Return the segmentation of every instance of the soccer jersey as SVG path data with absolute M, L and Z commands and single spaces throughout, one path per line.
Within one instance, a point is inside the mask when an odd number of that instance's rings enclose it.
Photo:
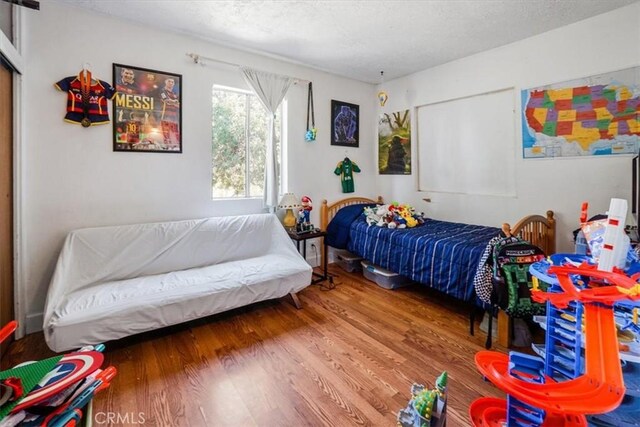
M 361 171 L 357 164 L 346 157 L 343 161 L 339 162 L 334 172 L 337 175 L 341 176 L 341 181 L 343 193 L 354 193 L 354 187 L 353 172 L 359 173 Z
M 82 120 L 85 118 L 89 120 L 91 125 L 96 125 L 109 123 L 108 106 L 107 101 L 113 99 L 116 93 L 115 89 L 107 82 L 100 80 L 92 80 L 86 101 L 86 105 L 83 99 L 82 86 L 80 76 L 73 76 L 62 79 L 54 85 L 58 90 L 67 92 L 67 111 L 64 120 L 71 123 L 81 124 Z
M 126 142 L 130 144 L 134 144 L 140 142 L 140 135 L 142 127 L 140 120 L 131 120 L 126 123 Z
M 163 89 L 160 95 L 162 101 L 162 105 L 161 120 L 171 121 L 178 122 L 179 113 L 179 98 L 177 94 L 171 90 Z

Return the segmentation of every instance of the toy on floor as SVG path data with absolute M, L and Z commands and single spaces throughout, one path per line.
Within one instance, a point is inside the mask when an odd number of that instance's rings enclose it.
M 592 233 L 596 228 L 586 229 L 586 203 L 581 220 L 592 257 L 580 254 L 555 254 L 531 265 L 530 272 L 534 278 L 533 299 L 547 304 L 547 315 L 534 317 L 546 331 L 545 344 L 532 346 L 538 357 L 512 352 L 508 355 L 490 352 L 481 352 L 476 355 L 476 365 L 485 377 L 507 393 L 507 400 L 488 398 L 479 399 L 470 406 L 470 416 L 474 426 L 498 425 L 531 427 L 548 426 L 584 426 L 588 425 L 625 427 L 640 426 L 640 339 L 638 323 L 638 309 L 640 305 L 639 263 L 634 251 L 628 251 L 623 238 L 623 220 L 626 215 L 626 202 L 613 198 L 607 219 L 596 233 Z M 546 284 L 546 292 L 539 286 L 538 279 Z
M 412 397 L 405 409 L 399 411 L 397 418 L 397 425 L 400 427 L 444 427 L 446 424 L 446 394 L 448 378 L 446 370 L 436 380 L 435 389 L 427 389 L 424 385 L 414 383 L 411 388 Z
M 98 392 L 108 387 L 118 371 L 111 366 L 103 370 L 99 369 L 104 359 L 103 353 L 104 345 L 86 346 L 76 352 L 56 356 L 37 362 L 25 362 L 11 369 L 0 372 L 0 382 L 3 396 L 10 395 L 0 402 L 0 427 L 22 426 L 49 426 L 53 427 L 74 426 L 82 417 L 82 410 Z M 0 343 L 16 329 L 17 323 L 13 321 L 0 330 Z
M 545 345 L 534 345 L 532 349 L 544 359 L 545 367 L 545 374 L 560 381 L 579 377 L 585 371 L 585 360 L 583 348 L 585 344 L 584 335 L 586 329 L 583 319 L 583 303 L 573 302 L 564 308 L 550 307 L 546 317 L 533 318 L 547 331 Z M 591 415 L 586 418 L 591 425 L 611 427 L 640 427 L 640 337 L 637 312 L 640 307 L 640 302 L 621 300 L 614 305 L 614 316 L 616 325 L 619 354 L 624 384 L 626 390 L 622 402 L 618 408 L 608 413 Z M 555 288 L 559 286 L 557 278 L 548 272 L 552 265 L 574 265 L 582 262 L 594 266 L 592 259 L 577 254 L 555 254 L 546 261 L 532 266 L 532 273 Z M 628 276 L 634 276 L 637 266 L 633 263 L 624 273 Z M 633 293 L 635 289 L 630 291 L 619 289 L 624 293 Z
M 571 426 L 586 425 L 585 414 L 599 414 L 609 412 L 617 408 L 623 400 L 625 390 L 618 349 L 613 304 L 623 300 L 640 301 L 640 286 L 634 280 L 619 272 L 605 272 L 597 270 L 596 266 L 584 263 L 577 267 L 570 265 L 549 267 L 548 273 L 556 276 L 559 287 L 548 292 L 533 290 L 533 296 L 539 301 L 547 301 L 556 308 L 567 309 L 574 301 L 582 304 L 586 326 L 584 335 L 585 341 L 584 372 L 570 379 L 559 382 L 545 373 L 545 361 L 537 357 L 511 352 L 508 356 L 500 353 L 483 351 L 476 354 L 476 365 L 484 376 L 508 394 L 507 401 L 493 401 L 489 403 L 483 399 L 474 403 L 470 409 L 470 415 L 475 426 L 495 425 L 504 421 L 509 426 L 540 426 L 544 425 Z M 565 344 L 570 344 L 570 334 L 564 334 Z M 547 354 L 547 358 L 551 357 L 558 358 L 558 354 Z M 554 334 L 548 330 L 546 334 Z
M 16 322 L 15 320 L 8 323 L 3 327 L 0 330 L 0 343 L 4 342 L 16 329 L 17 327 L 17 320 Z

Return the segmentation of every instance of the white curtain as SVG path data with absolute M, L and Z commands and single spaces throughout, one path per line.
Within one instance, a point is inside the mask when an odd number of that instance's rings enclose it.
M 265 173 L 264 204 L 268 211 L 273 212 L 278 203 L 278 198 L 279 190 L 278 186 L 277 153 L 275 147 L 275 117 L 277 110 L 293 81 L 293 79 L 289 77 L 241 67 L 241 70 L 247 83 L 251 86 L 270 116 L 268 126 L 269 126 L 266 150 Z

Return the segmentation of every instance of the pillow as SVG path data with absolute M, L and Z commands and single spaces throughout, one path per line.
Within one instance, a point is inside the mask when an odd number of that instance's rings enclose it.
M 377 205 L 364 203 L 345 206 L 338 211 L 330 222 L 327 227 L 327 236 L 325 237 L 327 245 L 340 249 L 346 249 L 348 244 L 350 227 L 353 222 L 364 213 L 364 207 L 373 207 Z

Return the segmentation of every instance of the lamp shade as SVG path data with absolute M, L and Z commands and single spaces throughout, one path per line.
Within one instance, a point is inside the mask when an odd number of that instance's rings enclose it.
M 285 193 L 279 203 L 278 206 L 279 209 L 291 209 L 300 208 L 301 206 L 300 202 L 299 201 L 293 193 Z

